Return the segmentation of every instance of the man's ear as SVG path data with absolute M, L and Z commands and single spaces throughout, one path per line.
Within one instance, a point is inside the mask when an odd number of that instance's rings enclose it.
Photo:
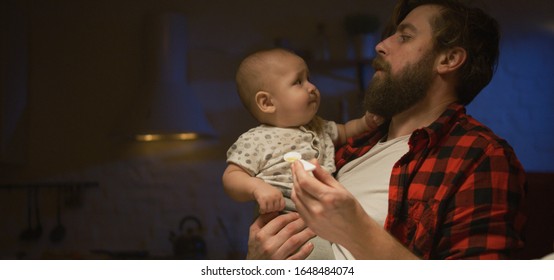
M 273 103 L 270 93 L 265 91 L 258 91 L 255 96 L 255 101 L 257 106 L 261 112 L 268 113 L 273 113 L 276 109 Z
M 437 68 L 438 73 L 441 74 L 452 72 L 460 68 L 466 60 L 467 56 L 466 50 L 460 47 L 456 47 L 446 51 L 439 55 L 440 58 L 438 67 Z

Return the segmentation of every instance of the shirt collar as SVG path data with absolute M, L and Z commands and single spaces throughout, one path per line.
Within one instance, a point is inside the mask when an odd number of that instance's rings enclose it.
M 465 114 L 466 110 L 464 106 L 458 103 L 451 103 L 446 109 L 435 121 L 428 126 L 415 130 L 412 134 L 409 141 L 410 149 L 414 151 L 418 151 L 426 147 L 430 148 L 434 146 L 447 134 L 458 119 L 457 116 Z M 354 148 L 357 148 L 368 145 L 372 147 L 387 134 L 390 122 L 385 122 L 375 131 L 366 133 L 362 135 L 348 139 L 348 145 Z
M 435 121 L 428 126 L 418 129 L 413 132 L 409 142 L 411 147 L 412 147 L 417 151 L 425 147 L 430 148 L 435 146 L 451 129 L 457 120 L 459 115 L 465 114 L 466 110 L 464 106 L 458 103 L 451 103 L 446 109 Z

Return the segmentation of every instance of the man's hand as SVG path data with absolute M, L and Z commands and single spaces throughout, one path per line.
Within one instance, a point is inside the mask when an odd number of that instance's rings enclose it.
M 307 228 L 304 222 L 297 213 L 290 213 L 279 215 L 275 212 L 267 214 L 263 214 L 258 217 L 251 226 L 249 234 L 247 259 L 304 259 L 310 254 L 313 249 L 313 244 L 307 241 L 315 236 L 314 232 Z
M 356 229 L 357 222 L 363 219 L 366 214 L 352 194 L 348 191 L 315 161 L 313 161 L 317 168 L 313 171 L 313 177 L 307 173 L 299 162 L 295 162 L 292 166 L 293 174 L 293 191 L 291 197 L 296 206 L 297 210 L 310 228 L 315 231 L 315 233 L 323 238 L 335 243 L 344 244 L 346 240 L 350 239 L 351 235 Z
M 298 212 L 309 227 L 319 236 L 332 242 L 340 244 L 350 251 L 356 259 L 418 259 L 415 255 L 408 250 L 371 218 L 363 209 L 355 197 L 319 165 L 316 160 L 311 162 L 317 166 L 313 173 L 313 177 L 307 173 L 299 162 L 294 162 L 292 167 L 293 175 L 293 189 L 291 197 L 296 206 Z

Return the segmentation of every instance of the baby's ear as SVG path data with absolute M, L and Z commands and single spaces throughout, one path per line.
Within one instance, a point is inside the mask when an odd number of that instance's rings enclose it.
M 275 107 L 272 101 L 271 95 L 269 92 L 263 91 L 258 91 L 255 96 L 255 100 L 256 104 L 261 112 L 266 113 L 271 113 L 275 112 Z

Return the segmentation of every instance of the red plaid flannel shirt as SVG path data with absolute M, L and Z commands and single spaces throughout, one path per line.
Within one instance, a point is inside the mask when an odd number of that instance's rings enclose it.
M 403 244 L 414 253 L 425 259 L 506 259 L 517 249 L 523 246 L 522 233 L 525 216 L 522 209 L 526 186 L 525 173 L 512 148 L 485 126 L 466 114 L 463 105 L 453 104 L 430 126 L 414 131 L 409 141 L 409 151 L 394 165 L 390 179 L 388 215 L 384 227 Z M 337 170 L 351 160 L 365 153 L 385 135 L 387 127 L 385 124 L 380 130 L 349 140 L 346 145 L 337 150 L 336 158 Z

